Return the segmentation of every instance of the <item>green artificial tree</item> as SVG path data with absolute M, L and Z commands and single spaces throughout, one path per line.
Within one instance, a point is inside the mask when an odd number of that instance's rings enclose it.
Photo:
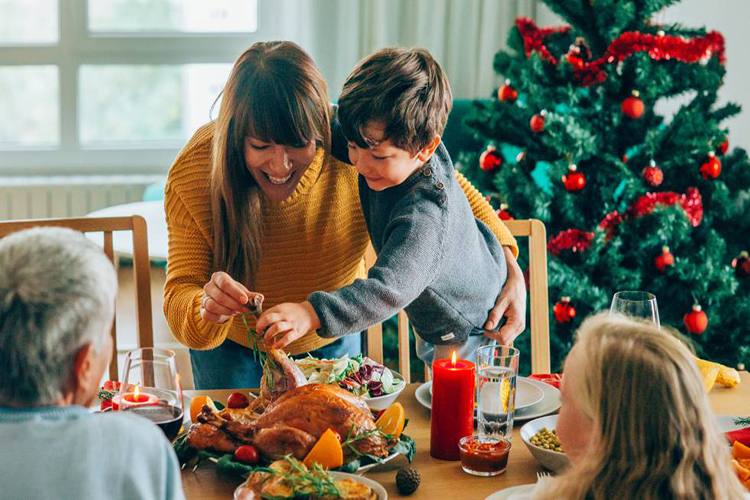
M 719 33 L 651 22 L 655 13 L 676 2 L 667 0 L 544 0 L 547 5 L 570 25 L 557 28 L 539 28 L 530 19 L 517 19 L 506 49 L 497 53 L 493 67 L 506 81 L 491 101 L 479 101 L 464 123 L 485 143 L 486 149 L 461 153 L 457 162 L 460 169 L 498 206 L 500 218 L 538 218 L 546 224 L 548 240 L 550 323 L 553 369 L 557 369 L 574 341 L 574 331 L 585 317 L 608 308 L 615 291 L 642 290 L 656 294 L 663 327 L 679 330 L 692 342 L 699 356 L 741 368 L 750 363 L 750 262 L 743 251 L 750 249 L 750 166 L 745 150 L 728 148 L 728 131 L 721 123 L 741 110 L 736 104 L 717 105 L 717 94 L 725 75 L 724 40 Z M 669 101 L 675 113 L 660 113 L 662 100 Z

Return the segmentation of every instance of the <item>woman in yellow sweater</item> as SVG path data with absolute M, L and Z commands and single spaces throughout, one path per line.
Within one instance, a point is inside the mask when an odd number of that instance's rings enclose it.
M 197 389 L 257 387 L 262 371 L 251 349 L 256 341 L 248 331 L 255 328 L 254 317 L 243 317 L 250 290 L 265 294 L 266 308 L 285 302 L 303 302 L 312 291 L 332 291 L 366 276 L 363 258 L 369 240 L 359 201 L 356 169 L 331 157 L 330 106 L 324 80 L 308 54 L 292 42 L 258 42 L 237 60 L 224 90 L 217 120 L 199 129 L 174 162 L 167 180 L 165 203 L 169 236 L 169 255 L 164 305 L 165 315 L 175 337 L 190 348 L 195 385 Z M 491 228 L 505 249 L 509 276 L 485 327 L 494 330 L 503 315 L 507 321 L 496 337 L 511 340 L 525 328 L 525 286 L 515 258 L 517 251 L 515 240 L 477 190 L 458 173 L 457 175 L 476 216 Z M 338 340 L 324 339 L 311 332 L 285 347 L 293 355 L 311 352 L 324 358 L 361 352 L 361 336 L 351 335 Z M 258 338 L 258 349 L 266 348 Z

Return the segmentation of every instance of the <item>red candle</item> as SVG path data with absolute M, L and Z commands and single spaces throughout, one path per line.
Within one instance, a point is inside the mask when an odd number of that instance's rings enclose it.
M 462 437 L 473 434 L 474 422 L 475 370 L 475 364 L 465 360 L 456 360 L 455 350 L 452 359 L 434 360 L 433 365 L 433 383 L 431 429 L 431 442 L 430 453 L 432 457 L 444 460 L 451 460 L 456 461 L 460 459 L 459 446 L 459 441 Z

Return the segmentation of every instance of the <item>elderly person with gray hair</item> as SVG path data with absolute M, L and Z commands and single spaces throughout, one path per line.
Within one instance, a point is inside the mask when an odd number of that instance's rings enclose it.
M 0 445 L 3 457 L 0 478 L 3 498 L 138 499 L 184 499 L 179 468 L 170 444 L 158 428 L 144 418 L 120 412 L 93 415 L 86 408 L 94 402 L 102 376 L 111 359 L 112 339 L 109 332 L 113 319 L 117 280 L 113 267 L 101 250 L 78 232 L 57 228 L 37 228 L 15 233 L 0 240 Z

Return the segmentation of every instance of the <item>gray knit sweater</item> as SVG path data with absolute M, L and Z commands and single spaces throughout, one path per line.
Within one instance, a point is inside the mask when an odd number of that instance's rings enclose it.
M 450 344 L 463 343 L 471 331 L 482 328 L 507 277 L 507 268 L 502 247 L 488 226 L 475 218 L 465 195 L 456 178 L 452 162 L 442 142 L 432 158 L 403 183 L 379 192 L 371 190 L 360 175 L 359 182 L 361 204 L 371 241 L 377 254 L 377 260 L 365 280 L 360 279 L 334 292 L 316 292 L 307 297 L 322 322 L 318 334 L 324 337 L 335 337 L 363 330 L 396 314 L 404 308 L 418 336 L 433 344 Z

